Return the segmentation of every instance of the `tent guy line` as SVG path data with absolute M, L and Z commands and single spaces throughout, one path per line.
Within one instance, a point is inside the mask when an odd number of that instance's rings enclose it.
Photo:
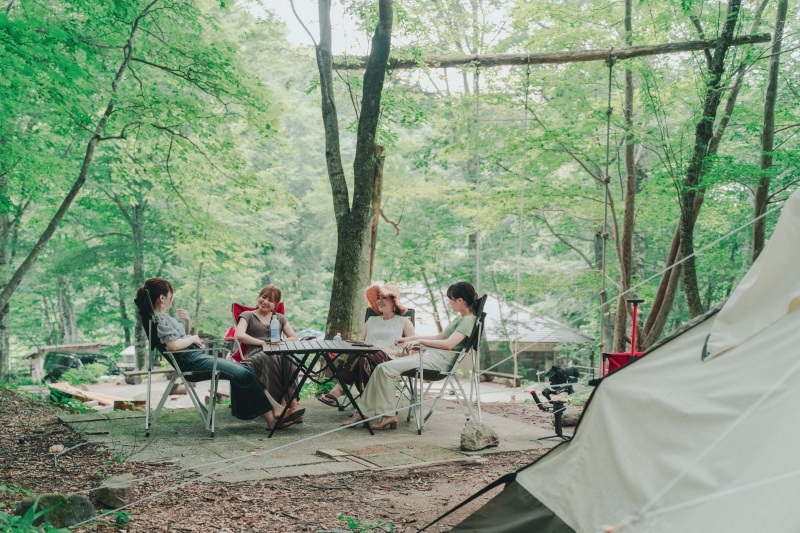
M 110 510 L 91 519 L 86 520 L 73 526 L 77 527 L 87 523 L 95 521 L 109 515 L 185 486 L 191 483 L 226 471 L 234 467 L 245 463 L 252 458 L 263 456 L 300 443 L 310 441 L 343 430 L 349 429 L 368 421 L 379 420 L 384 416 L 393 415 L 395 410 L 380 414 L 346 426 L 342 426 L 272 448 L 264 449 L 225 459 L 190 466 L 138 478 L 134 478 L 133 481 L 142 481 L 174 475 L 200 468 L 218 465 L 224 465 L 220 468 L 208 473 L 199 475 L 176 485 L 170 486 L 156 493 L 141 498 L 126 505 Z M 91 494 L 102 487 L 96 487 L 77 491 L 69 494 Z M 418 407 L 435 400 L 427 399 L 408 406 L 409 407 Z M 504 394 L 506 391 L 497 391 L 483 394 L 487 396 L 493 394 Z

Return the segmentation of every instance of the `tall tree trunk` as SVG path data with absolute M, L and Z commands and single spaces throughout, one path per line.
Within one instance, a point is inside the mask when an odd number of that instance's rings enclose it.
M 76 320 L 69 284 L 66 279 L 60 279 L 58 285 L 58 296 L 57 305 L 61 336 L 61 341 L 66 344 L 75 344 L 78 340 L 78 336 Z
M 376 150 L 376 134 L 380 111 L 381 97 L 390 48 L 393 12 L 391 0 L 379 0 L 379 20 L 371 42 L 371 50 L 364 76 L 354 162 L 354 181 L 352 207 L 341 161 L 337 113 L 335 107 L 332 67 L 330 13 L 331 0 L 319 0 L 320 41 L 316 48 L 316 57 L 320 75 L 321 103 L 326 145 L 326 159 L 337 226 L 337 248 L 330 306 L 326 330 L 329 337 L 337 333 L 353 336 L 360 323 L 360 314 L 356 313 L 369 267 L 369 255 L 364 253 L 365 247 L 369 242 L 373 211 L 376 175 L 379 165 Z
M 433 291 L 433 287 L 429 281 L 426 273 L 424 267 L 420 267 L 420 272 L 424 282 L 429 298 L 433 311 L 433 316 L 438 333 L 443 331 L 441 320 L 438 309 L 436 296 Z
M 0 311 L 0 357 L 0 381 L 8 379 L 11 370 L 10 349 L 10 340 L 9 321 L 10 307 L 7 303 Z
M 0 216 L 0 291 L 6 287 L 6 274 L 10 269 L 14 256 L 18 223 L 21 217 L 19 213 L 15 216 L 8 212 L 3 212 Z M 0 381 L 8 378 L 11 366 L 10 353 L 10 333 L 8 326 L 10 307 L 6 304 L 0 308 Z M 8 185 L 6 176 L 0 176 L 0 198 L 8 198 Z
M 372 210 L 373 214 L 370 229 L 370 238 L 367 249 L 369 254 L 367 275 L 366 276 L 365 285 L 369 283 L 374 277 L 374 262 L 381 209 L 381 205 L 383 178 L 383 174 L 385 158 L 383 154 L 384 148 L 379 145 L 375 146 L 376 161 L 375 178 L 372 197 Z
M 131 217 L 128 219 L 131 226 L 133 241 L 133 281 L 136 288 L 143 286 L 145 279 L 143 223 L 143 211 L 144 207 L 140 205 L 136 205 L 132 209 Z M 149 347 L 146 335 L 142 325 L 141 320 L 137 315 L 134 330 L 136 357 L 136 369 L 141 370 L 145 369 L 149 351 Z
M 633 107 L 634 89 L 631 68 L 625 68 L 625 93 L 624 112 L 626 128 L 625 147 L 625 164 L 626 172 L 624 196 L 624 207 L 622 236 L 619 261 L 620 271 L 620 292 L 625 293 L 630 289 L 632 277 L 632 246 L 635 227 L 635 201 L 637 186 L 637 178 L 634 149 L 635 147 L 633 131 Z M 618 301 L 615 323 L 614 340 L 614 352 L 621 352 L 626 350 L 626 338 L 627 320 L 630 310 L 626 301 L 627 297 Z M 632 46 L 632 0 L 625 0 L 625 40 L 626 46 Z
M 191 334 L 195 333 L 199 333 L 200 329 L 199 323 L 200 317 L 201 303 L 201 288 L 203 265 L 202 260 L 199 265 L 197 278 L 196 283 L 195 308 L 192 323 L 192 331 L 187 333 Z
M 699 294 L 693 240 L 696 217 L 694 210 L 694 204 L 698 194 L 703 166 L 714 131 L 713 129 L 723 90 L 721 83 L 725 67 L 725 58 L 732 41 L 740 9 L 741 0 L 729 0 L 725 22 L 710 63 L 702 116 L 696 126 L 694 147 L 681 189 L 681 226 L 680 243 L 682 255 L 687 259 L 683 264 L 684 287 L 691 316 L 694 317 L 704 313 L 704 308 Z
M 126 296 L 123 283 L 119 281 L 117 285 L 118 293 L 118 297 L 120 316 L 120 320 L 123 331 L 125 347 L 131 346 L 131 334 L 130 321 L 127 313 Z
M 645 349 L 658 340 L 667 322 L 669 314 L 672 308 L 675 295 L 674 291 L 678 289 L 680 284 L 678 279 L 681 273 L 681 265 L 670 268 L 683 258 L 680 252 L 680 233 L 681 227 L 679 223 L 667 256 L 665 268 L 669 269 L 662 277 L 649 315 L 643 330 L 641 347 Z M 738 66 L 734 74 L 735 80 L 729 93 L 724 112 L 720 120 L 716 131 L 709 144 L 708 155 L 716 154 L 731 117 L 734 111 L 748 63 L 744 59 Z M 756 32 L 760 24 L 763 11 L 770 0 L 762 0 L 755 12 L 751 29 L 751 33 Z M 693 208 L 695 219 L 698 215 L 704 199 L 705 188 L 700 186 Z M 701 38 L 705 38 L 701 33 Z
M 781 0 L 778 5 L 769 66 L 768 81 L 764 103 L 764 114 L 761 138 L 761 147 L 760 168 L 762 172 L 754 198 L 754 216 L 759 217 L 766 212 L 769 194 L 770 184 L 769 170 L 773 164 L 772 152 L 774 147 L 775 112 L 778 84 L 778 78 L 783 34 L 788 7 L 788 0 Z M 763 249 L 765 242 L 765 234 L 766 222 L 763 216 L 755 222 L 753 227 L 752 260 L 755 261 Z

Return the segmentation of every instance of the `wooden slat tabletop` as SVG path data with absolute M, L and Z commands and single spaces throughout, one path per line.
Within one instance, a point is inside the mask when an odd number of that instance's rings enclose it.
M 281 354 L 297 354 L 323 352 L 333 352 L 341 354 L 346 353 L 371 353 L 380 349 L 374 346 L 355 345 L 345 341 L 321 340 L 313 341 L 285 341 L 273 344 L 268 344 L 264 350 L 266 353 Z

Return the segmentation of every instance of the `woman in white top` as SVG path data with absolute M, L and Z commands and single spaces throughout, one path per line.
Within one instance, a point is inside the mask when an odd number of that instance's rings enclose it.
M 467 282 L 459 282 L 450 286 L 447 291 L 450 307 L 459 315 L 440 334 L 429 336 L 405 336 L 397 341 L 397 345 L 404 348 L 408 351 L 420 346 L 433 349 L 426 349 L 421 356 L 409 357 L 400 357 L 377 366 L 359 401 L 359 407 L 367 418 L 372 418 L 382 414 L 381 420 L 370 424 L 371 429 L 397 429 L 397 419 L 394 411 L 395 403 L 395 380 L 405 371 L 417 368 L 422 364 L 422 368 L 443 371 L 452 365 L 456 352 L 465 348 L 473 331 L 477 318 L 476 313 L 479 301 L 474 287 Z M 354 427 L 361 418 L 357 412 L 351 418 L 341 425 Z
M 399 301 L 400 294 L 399 287 L 391 282 L 383 286 L 373 285 L 364 292 L 370 307 L 379 315 L 370 317 L 364 324 L 359 340 L 377 347 L 377 352 L 355 356 L 340 356 L 340 375 L 346 386 L 356 385 L 359 392 L 363 391 L 375 367 L 400 355 L 401 351 L 395 344 L 399 338 L 414 336 L 414 327 L 411 321 L 403 316 L 407 310 Z M 330 392 L 319 398 L 321 402 L 333 406 L 339 406 L 338 398 L 343 394 L 342 384 L 338 384 Z

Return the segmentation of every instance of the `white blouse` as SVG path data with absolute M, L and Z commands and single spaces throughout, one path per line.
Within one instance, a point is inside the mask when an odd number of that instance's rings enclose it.
M 396 314 L 391 320 L 384 320 L 382 316 L 373 316 L 368 319 L 366 323 L 367 329 L 367 334 L 364 342 L 371 344 L 385 351 L 398 349 L 393 343 L 402 337 L 406 318 Z

